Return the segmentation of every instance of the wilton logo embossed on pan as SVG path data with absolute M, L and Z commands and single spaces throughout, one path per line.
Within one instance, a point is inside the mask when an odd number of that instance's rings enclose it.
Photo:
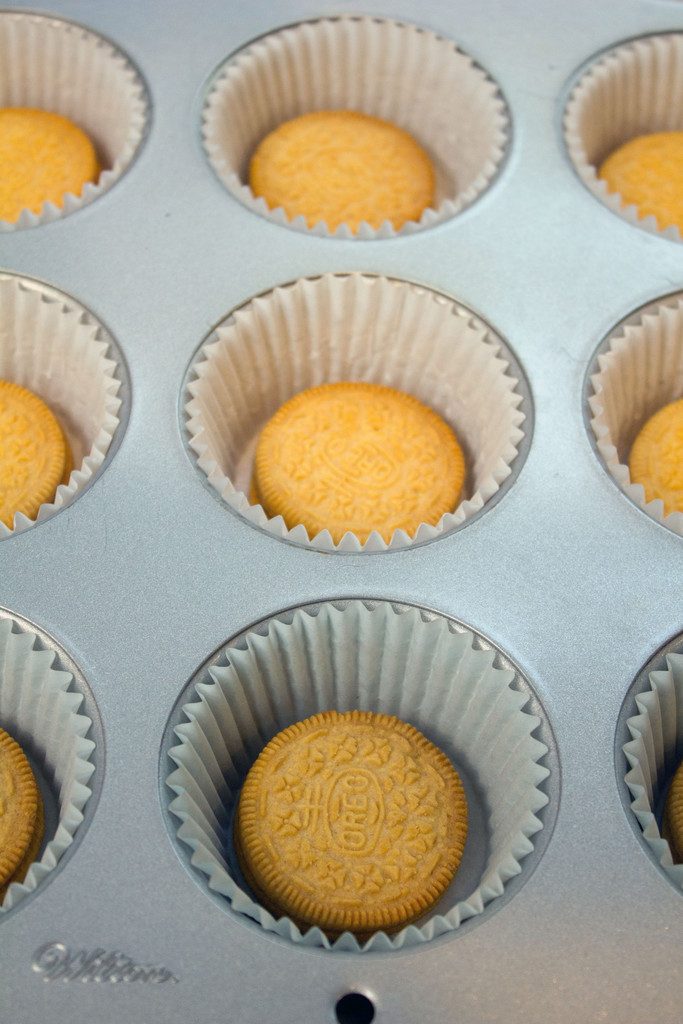
M 73 981 L 107 983 L 136 982 L 159 984 L 166 982 L 176 983 L 180 980 L 162 965 L 145 965 L 139 964 L 122 952 L 108 952 L 102 949 L 70 951 L 62 942 L 52 942 L 41 947 L 33 954 L 32 969 L 46 981 Z

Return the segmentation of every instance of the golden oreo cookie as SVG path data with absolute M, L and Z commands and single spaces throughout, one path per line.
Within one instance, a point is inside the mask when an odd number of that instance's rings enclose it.
M 11 880 L 22 864 L 35 832 L 39 798 L 37 786 L 32 770 L 21 748 L 4 730 L 0 729 L 0 888 Z
M 648 420 L 639 433 L 632 447 L 629 459 L 631 481 L 644 486 L 646 501 L 662 499 L 666 515 L 676 511 L 683 512 L 683 398 L 663 407 Z
M 436 903 L 450 883 L 460 863 L 467 834 L 467 804 L 461 780 L 446 756 L 415 728 L 393 716 L 362 711 L 339 713 L 329 710 L 290 726 L 271 740 L 252 767 L 242 789 L 235 824 L 235 846 L 244 876 L 259 900 L 277 916 L 288 915 L 303 929 L 316 925 L 333 937 L 347 930 L 362 938 L 378 930 L 395 931 L 420 917 Z
M 63 480 L 70 458 L 66 441 L 58 421 L 44 402 L 30 391 L 14 383 L 0 380 L 0 520 L 11 529 L 16 512 L 21 512 L 31 519 L 35 518 L 41 505 L 53 498 L 57 487 Z
M 619 193 L 625 205 L 635 205 L 641 217 L 654 216 L 661 230 L 675 224 L 683 233 L 683 132 L 673 131 L 638 136 L 618 148 L 605 160 L 600 169 L 600 177 L 606 181 L 610 192 Z
M 673 859 L 675 863 L 683 863 L 683 762 L 681 762 L 673 778 L 666 801 L 664 815 L 664 831 L 670 845 Z
M 465 477 L 465 459 L 453 431 L 435 412 L 411 396 L 384 386 L 360 382 L 344 382 L 324 385 L 301 392 L 284 404 L 265 426 L 258 441 L 255 461 L 254 492 L 270 517 L 281 515 L 289 529 L 303 523 L 311 539 L 326 528 L 337 544 L 349 530 L 363 543 L 374 529 L 389 543 L 396 529 L 414 535 L 421 523 L 436 525 L 444 513 L 456 510 Z
M 96 181 L 99 174 L 98 160 L 92 143 L 86 134 L 66 117 L 37 108 L 0 108 L 0 220 L 15 222 L 25 208 L 39 214 L 44 203 L 48 201 L 59 207 L 63 206 L 64 197 L 67 192 L 80 195 L 86 182 Z
M 310 228 L 322 220 L 332 232 L 345 223 L 355 233 L 363 220 L 376 229 L 389 220 L 397 231 L 406 221 L 419 221 L 425 209 L 434 204 L 435 173 L 430 158 L 409 133 L 386 121 L 350 110 L 325 110 L 306 114 L 283 123 L 261 141 L 251 160 L 249 178 L 253 194 L 265 199 L 270 208 L 282 207 L 290 219 L 302 214 Z
M 33 833 L 26 851 L 19 865 L 13 874 L 4 884 L 0 884 L 0 904 L 3 899 L 10 884 L 17 882 L 23 882 L 30 867 L 37 859 L 44 836 L 44 809 L 42 799 L 39 792 L 35 823 Z

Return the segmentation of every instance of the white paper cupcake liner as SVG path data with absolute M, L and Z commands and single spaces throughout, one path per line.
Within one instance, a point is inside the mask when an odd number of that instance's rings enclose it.
M 80 195 L 66 193 L 62 207 L 46 201 L 38 215 L 25 208 L 16 222 L 0 221 L 0 231 L 11 231 L 53 221 L 73 212 L 90 203 L 110 188 L 121 176 L 131 162 L 145 132 L 148 103 L 144 86 L 139 75 L 128 59 L 108 41 L 78 25 L 48 16 L 5 11 L 0 13 L 0 107 L 32 107 L 66 116 L 83 129 L 95 145 L 102 169 L 97 182 L 85 184 Z
M 682 240 L 678 226 L 658 224 L 654 216 L 641 217 L 636 206 L 626 204 L 619 193 L 610 192 L 606 182 L 598 176 L 599 166 L 614 150 L 636 136 L 665 131 L 683 130 L 683 34 L 669 33 L 650 36 L 620 45 L 600 56 L 581 77 L 572 90 L 566 109 L 564 121 L 565 140 L 569 155 L 581 180 L 600 201 L 628 222 L 646 230 L 677 241 Z
M 480 843 L 487 846 L 477 882 L 464 899 L 454 899 L 452 886 L 433 914 L 391 937 L 379 931 L 364 944 L 363 950 L 407 948 L 454 930 L 503 893 L 507 881 L 521 872 L 521 860 L 533 850 L 532 838 L 543 826 L 536 813 L 549 802 L 539 787 L 550 773 L 540 762 L 549 748 L 532 736 L 541 719 L 522 710 L 529 697 L 511 687 L 515 672 L 494 666 L 494 653 L 475 648 L 471 632 L 458 632 L 446 619 L 384 602 L 349 601 L 323 604 L 317 610 L 299 609 L 271 619 L 263 630 L 249 632 L 237 645 L 227 647 L 209 672 L 212 681 L 197 684 L 198 701 L 182 707 L 186 720 L 175 729 L 180 743 L 169 751 L 177 767 L 165 781 L 176 795 L 169 808 L 180 823 L 176 836 L 192 850 L 191 864 L 208 879 L 209 889 L 226 897 L 234 910 L 255 920 L 266 930 L 305 945 L 360 951 L 358 940 L 348 932 L 332 942 L 316 927 L 303 934 L 289 918 L 276 919 L 235 882 L 229 862 L 231 812 L 248 769 L 269 740 L 288 725 L 321 711 L 362 709 L 396 715 L 417 727 L 450 756 L 478 788 L 488 817 Z
M 672 297 L 648 309 L 637 321 L 616 329 L 611 339 L 609 349 L 598 356 L 599 371 L 590 377 L 594 395 L 588 398 L 593 417 L 590 422 L 597 441 L 597 448 L 609 472 L 626 495 L 650 516 L 679 535 L 683 535 L 683 513 L 675 512 L 665 515 L 663 503 L 660 499 L 646 502 L 644 486 L 631 482 L 628 460 L 631 447 L 641 427 L 661 407 L 683 396 L 683 298 Z
M 452 42 L 418 26 L 378 18 L 347 16 L 302 23 L 262 37 L 227 60 L 212 83 L 203 114 L 203 139 L 210 163 L 227 189 L 250 209 L 281 225 L 322 236 L 332 235 L 323 221 L 309 229 L 303 215 L 290 220 L 282 208 L 270 209 L 264 199 L 256 197 L 248 185 L 248 163 L 258 143 L 280 123 L 305 113 L 328 109 L 349 109 L 382 118 L 409 132 L 429 154 L 437 172 L 435 207 L 426 209 L 418 222 L 408 222 L 397 232 L 388 220 L 378 230 L 363 222 L 355 235 L 346 224 L 334 231 L 334 237 L 368 239 L 405 235 L 446 220 L 473 202 L 490 183 L 502 161 L 508 139 L 507 107 L 495 82 Z
M 622 747 L 631 769 L 624 778 L 633 798 L 631 808 L 641 826 L 644 840 L 666 874 L 679 889 L 683 889 L 683 864 L 674 864 L 669 843 L 662 835 L 657 821 L 656 810 L 664 792 L 664 788 L 683 757 L 683 655 L 674 653 L 666 656 L 666 669 L 649 673 L 649 688 L 635 697 L 639 714 L 627 719 L 627 726 L 633 739 Z
M 32 864 L 23 882 L 10 884 L 0 909 L 0 915 L 16 907 L 27 895 L 35 890 L 56 866 L 73 842 L 75 834 L 83 820 L 83 813 L 91 792 L 89 783 L 95 767 L 92 757 L 96 745 L 88 736 L 93 722 L 80 711 L 84 696 L 72 688 L 73 677 L 71 673 L 53 668 L 54 652 L 40 649 L 36 635 L 4 618 L 0 620 L 0 726 L 35 757 L 57 798 L 59 819 L 53 835 L 45 834 L 46 843 L 41 858 Z
M 101 329 L 93 317 L 75 302 L 35 282 L 0 273 L 0 377 L 26 387 L 43 399 L 57 416 L 69 442 L 74 468 L 67 483 L 59 486 L 52 502 L 42 504 L 34 521 L 20 512 L 15 515 L 12 530 L 0 522 L 0 538 L 22 531 L 46 519 L 74 500 L 102 467 L 119 422 L 121 381 L 115 376 L 118 364 L 108 357 L 109 342 L 101 339 Z
M 219 495 L 250 522 L 277 536 L 323 550 L 374 551 L 399 548 L 436 537 L 477 513 L 509 477 L 523 434 L 521 426 L 525 419 L 517 377 L 513 376 L 490 329 L 447 297 L 403 281 L 359 274 L 328 274 L 316 279 L 303 279 L 252 300 L 221 323 L 200 350 L 191 368 L 186 423 L 190 446 L 197 455 L 197 463 Z M 413 537 L 399 529 L 388 544 L 374 531 L 363 545 L 354 534 L 348 532 L 337 546 L 326 529 L 311 539 L 302 524 L 289 530 L 281 517 L 269 518 L 260 504 L 251 505 L 248 498 L 256 440 L 265 423 L 288 398 L 305 389 L 322 383 L 347 380 L 370 381 L 410 393 L 439 413 L 454 429 L 466 453 L 468 471 L 463 500 L 435 526 L 421 524 Z

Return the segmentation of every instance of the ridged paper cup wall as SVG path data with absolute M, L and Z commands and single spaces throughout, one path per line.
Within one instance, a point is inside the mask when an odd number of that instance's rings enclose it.
M 632 739 L 624 745 L 623 750 L 630 769 L 626 775 L 625 781 L 632 798 L 630 807 L 642 830 L 643 840 L 666 875 L 679 890 L 683 890 L 683 863 L 674 863 L 669 843 L 663 835 L 660 826 L 660 812 L 667 785 L 683 757 L 683 654 L 672 652 L 667 655 L 663 669 L 649 672 L 647 685 L 635 698 L 638 713 L 627 719 L 627 727 Z
M 203 138 L 209 161 L 226 188 L 247 207 L 279 224 L 323 236 L 331 235 L 324 221 L 309 229 L 303 216 L 289 220 L 282 208 L 270 209 L 263 198 L 255 197 L 248 184 L 248 165 L 255 148 L 266 135 L 284 121 L 312 111 L 349 109 L 383 119 L 409 132 L 428 153 L 436 169 L 436 197 L 434 207 L 426 209 L 419 221 L 408 221 L 398 232 L 386 221 L 378 230 L 363 222 L 355 235 L 345 224 L 338 227 L 334 237 L 383 238 L 411 233 L 446 220 L 473 202 L 491 182 L 504 157 L 509 125 L 505 103 L 495 82 L 452 42 L 417 26 L 379 18 L 346 16 L 303 23 L 262 37 L 228 59 L 212 82 L 203 113 Z
M 0 538 L 22 531 L 48 518 L 76 498 L 102 468 L 119 426 L 121 367 L 111 357 L 111 344 L 94 318 L 73 300 L 37 282 L 7 274 L 0 274 L 0 378 L 24 386 L 44 400 L 58 419 L 69 443 L 74 467 L 67 482 L 59 486 L 52 501 L 42 504 L 34 521 L 17 512 L 11 529 L 0 522 Z
M 631 481 L 628 463 L 631 446 L 644 423 L 661 407 L 683 396 L 683 296 L 673 296 L 652 304 L 622 325 L 617 326 L 608 338 L 608 346 L 597 357 L 597 372 L 590 377 L 591 393 L 588 400 L 592 415 L 590 423 L 597 442 L 598 451 L 608 471 L 626 495 L 652 518 L 678 534 L 683 536 L 683 512 L 665 514 L 663 503 L 659 498 L 647 503 L 643 486 Z
M 519 379 L 511 370 L 499 340 L 485 323 L 445 296 L 406 282 L 361 274 L 327 275 L 313 279 L 303 279 L 251 300 L 217 327 L 191 364 L 187 389 L 191 397 L 185 408 L 187 436 L 198 466 L 224 501 L 253 524 L 283 538 L 322 550 L 373 551 L 395 549 L 439 536 L 479 512 L 509 478 L 524 436 L 528 410 L 524 411 Z M 422 524 L 413 536 L 397 529 L 388 545 L 375 531 L 364 544 L 350 532 L 335 546 L 327 529 L 310 538 L 302 524 L 289 529 L 281 517 L 268 518 L 260 504 L 250 504 L 249 494 L 256 441 L 263 426 L 284 402 L 298 392 L 323 383 L 348 380 L 369 381 L 412 394 L 440 414 L 455 431 L 466 454 L 468 471 L 461 503 L 434 526 Z
M 521 861 L 534 850 L 534 837 L 544 826 L 537 815 L 549 800 L 542 787 L 550 772 L 541 762 L 549 748 L 533 736 L 542 719 L 524 710 L 530 696 L 514 688 L 516 672 L 497 666 L 494 652 L 477 647 L 472 632 L 459 630 L 445 619 L 415 608 L 380 602 L 352 601 L 324 603 L 315 609 L 298 609 L 273 618 L 223 650 L 195 691 L 198 699 L 183 706 L 183 721 L 174 729 L 179 741 L 168 753 L 176 768 L 165 781 L 175 797 L 169 805 L 179 840 L 192 850 L 191 864 L 208 882 L 209 889 L 225 897 L 233 910 L 258 922 L 266 931 L 309 946 L 359 951 L 359 941 L 347 931 L 333 943 L 315 926 L 304 933 L 288 918 L 275 919 L 247 890 L 237 868 L 232 841 L 232 815 L 245 775 L 265 745 L 279 731 L 320 711 L 361 709 L 395 715 L 419 729 L 452 760 L 463 780 L 469 804 L 469 831 L 461 868 L 432 913 L 392 936 L 377 931 L 363 946 L 363 950 L 390 950 L 416 946 L 455 930 L 503 893 L 507 882 L 522 871 Z
M 38 858 L 29 869 L 23 882 L 10 884 L 0 907 L 0 918 L 38 888 L 60 861 L 71 845 L 82 822 L 86 805 L 91 796 L 91 779 L 95 770 L 94 756 L 95 744 L 90 735 L 93 721 L 82 711 L 83 695 L 74 688 L 72 674 L 55 666 L 55 652 L 42 648 L 38 637 L 20 623 L 4 617 L 0 619 L 0 726 L 21 745 L 50 790 L 43 793 L 46 815 L 45 839 Z
M 572 162 L 581 180 L 600 201 L 628 222 L 673 240 L 681 241 L 679 227 L 657 223 L 654 216 L 642 217 L 635 205 L 626 205 L 619 193 L 609 191 L 608 184 L 597 174 L 602 162 L 617 148 L 637 136 L 658 132 L 683 130 L 683 34 L 670 33 L 649 36 L 622 44 L 599 56 L 577 81 L 568 100 L 564 120 L 565 142 Z
M 53 221 L 77 210 L 99 197 L 117 181 L 132 161 L 145 133 L 148 102 L 141 78 L 129 60 L 108 41 L 78 25 L 47 16 L 5 11 L 0 13 L 0 107 L 30 107 L 66 116 L 88 135 L 96 148 L 101 167 L 98 181 L 84 185 L 80 195 L 66 194 L 62 207 L 47 201 L 38 214 L 25 209 L 16 222 L 0 221 L 0 231 L 10 231 Z

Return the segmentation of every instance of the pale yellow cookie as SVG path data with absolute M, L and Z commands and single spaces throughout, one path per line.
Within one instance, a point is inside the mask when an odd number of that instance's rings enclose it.
M 301 392 L 284 404 L 263 429 L 256 447 L 254 493 L 270 517 L 281 515 L 290 529 L 303 523 L 311 538 L 327 528 L 336 544 L 350 531 L 363 543 L 374 529 L 389 543 L 395 530 L 402 529 L 412 537 L 422 523 L 436 525 L 445 512 L 453 512 L 459 501 L 465 475 L 465 459 L 452 429 L 432 410 L 412 396 L 387 387 L 361 382 L 331 383 Z
M 657 499 L 663 500 L 665 513 L 669 514 L 675 511 L 683 512 L 683 398 L 663 407 L 650 418 L 641 429 L 631 449 L 629 463 L 631 481 L 644 487 L 647 502 Z
M 44 810 L 42 798 L 38 792 L 37 809 L 33 833 L 23 858 L 14 873 L 4 884 L 0 884 L 0 904 L 3 899 L 10 884 L 17 882 L 23 882 L 30 867 L 37 859 L 44 837 Z
M 271 208 L 282 207 L 290 219 L 303 215 L 310 228 L 323 220 L 331 232 L 344 223 L 355 233 L 363 220 L 376 229 L 388 220 L 397 231 L 408 221 L 419 221 L 424 211 L 434 203 L 435 173 L 430 158 L 409 133 L 386 121 L 357 112 L 345 110 L 326 110 L 306 114 L 283 123 L 263 139 L 250 162 L 249 183 L 255 195 L 264 198 Z
M 414 727 L 393 716 L 362 711 L 340 713 L 329 710 L 290 726 L 271 740 L 252 767 L 241 792 L 234 830 L 235 847 L 244 876 L 258 899 L 277 916 L 287 915 L 303 929 L 316 925 L 333 937 L 347 930 L 362 938 L 378 930 L 395 931 L 422 916 L 436 903 L 450 883 L 460 863 L 467 834 L 467 804 L 461 780 L 447 757 Z
M 602 164 L 599 174 L 606 182 L 611 193 L 619 193 L 625 206 L 635 204 L 641 217 L 654 216 L 660 229 L 675 225 L 683 232 L 683 132 L 673 131 L 638 136 L 618 148 Z
M 29 518 L 35 518 L 41 505 L 53 498 L 58 485 L 63 482 L 66 471 L 71 464 L 71 455 L 60 424 L 45 403 L 30 391 L 14 383 L 0 380 L 0 520 L 11 529 L 16 512 L 21 512 Z
M 97 180 L 100 170 L 94 147 L 88 136 L 69 119 L 58 114 L 31 108 L 0 108 L 0 220 L 12 222 L 17 220 L 24 208 L 38 214 L 45 202 L 49 201 L 62 208 L 66 192 L 79 196 L 85 184 Z
M 683 762 L 681 762 L 673 778 L 666 801 L 664 815 L 664 833 L 669 842 L 675 864 L 683 862 Z
M 0 729 L 0 888 L 10 881 L 21 865 L 33 838 L 38 810 L 39 796 L 35 779 L 27 759 L 20 747 L 4 730 Z

